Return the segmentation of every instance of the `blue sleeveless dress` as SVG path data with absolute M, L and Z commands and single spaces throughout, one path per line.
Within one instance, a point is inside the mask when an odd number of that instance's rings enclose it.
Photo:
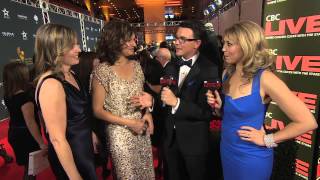
M 269 180 L 272 172 L 273 156 L 273 150 L 268 148 L 256 145 L 253 143 L 241 140 L 237 132 L 241 126 L 250 126 L 254 128 L 259 129 L 263 126 L 267 105 L 263 103 L 260 94 L 260 78 L 263 70 L 260 70 L 254 78 L 252 85 L 252 91 L 250 95 L 234 99 L 226 94 L 224 98 L 225 102 L 223 109 L 224 113 L 222 124 L 221 143 L 220 148 L 224 179 L 227 180 L 232 180 L 236 179 L 241 180 Z

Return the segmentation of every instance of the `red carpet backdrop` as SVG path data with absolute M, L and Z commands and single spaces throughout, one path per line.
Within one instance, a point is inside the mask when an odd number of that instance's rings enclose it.
M 299 0 L 266 0 L 264 6 L 263 24 L 270 47 L 276 56 L 276 73 L 289 87 L 309 108 L 319 122 L 319 103 L 320 81 L 320 53 L 319 49 L 320 45 L 320 0 L 314 0 L 303 1 Z M 291 152 L 296 150 L 295 161 L 295 174 L 294 179 L 319 179 L 319 127 L 318 130 L 311 131 L 295 139 L 295 145 L 290 150 Z M 267 123 L 269 127 L 279 129 L 284 128 L 289 120 L 285 115 L 278 107 L 276 103 L 271 103 L 266 116 Z

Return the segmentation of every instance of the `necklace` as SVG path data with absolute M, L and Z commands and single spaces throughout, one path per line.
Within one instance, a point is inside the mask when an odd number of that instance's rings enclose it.
M 72 77 L 72 74 L 69 70 L 68 72 L 64 72 L 64 76 L 69 78 Z

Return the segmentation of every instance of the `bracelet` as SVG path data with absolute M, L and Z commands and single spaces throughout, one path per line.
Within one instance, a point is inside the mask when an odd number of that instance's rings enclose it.
M 278 146 L 277 142 L 276 144 L 273 137 L 273 136 L 272 132 L 271 134 L 264 135 L 264 142 L 267 148 L 273 148 Z

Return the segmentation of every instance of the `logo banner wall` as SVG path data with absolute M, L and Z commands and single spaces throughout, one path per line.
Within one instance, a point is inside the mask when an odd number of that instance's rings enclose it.
M 34 50 L 34 43 L 36 30 L 43 24 L 42 13 L 40 8 L 38 8 L 21 4 L 7 0 L 2 0 L 0 4 L 0 25 L 0 46 L 1 52 L 0 67 L 1 71 L 0 76 L 1 81 L 0 86 L 1 101 L 0 106 L 0 120 L 9 117 L 4 103 L 3 96 L 3 91 L 2 74 L 3 66 L 11 60 L 19 60 L 24 61 L 28 64 L 31 64 Z
M 266 0 L 264 7 L 263 25 L 269 45 L 276 57 L 276 74 L 284 81 L 297 97 L 302 100 L 318 120 L 319 108 L 320 78 L 320 14 L 320 0 L 314 0 L 303 1 L 299 0 Z M 318 157 L 316 141 L 319 141 L 316 131 L 310 131 L 296 138 L 295 141 L 297 148 L 295 162 L 295 175 L 294 179 L 311 179 L 315 178 Z M 281 129 L 285 127 L 290 120 L 279 108 L 276 103 L 272 102 L 269 107 L 266 117 L 267 125 L 271 128 Z M 296 151 L 293 147 L 292 151 Z
M 42 9 L 35 5 L 37 1 L 27 0 L 23 1 L 5 0 L 1 0 L 0 7 L 0 47 L 1 51 L 0 66 L 1 71 L 0 76 L 0 121 L 9 117 L 3 98 L 3 85 L 2 76 L 3 66 L 11 60 L 19 60 L 24 62 L 31 67 L 32 65 L 32 58 L 34 54 L 34 50 L 35 34 L 38 28 L 44 23 L 43 20 Z M 81 25 L 79 17 L 80 13 L 69 10 L 64 11 L 63 8 L 49 3 L 50 8 L 48 15 L 51 23 L 61 24 L 71 28 L 77 32 L 78 42 L 83 48 L 83 41 L 85 40 L 90 51 L 95 51 L 96 42 L 97 42 L 100 35 L 101 29 L 99 22 L 101 23 L 101 20 L 95 19 L 91 22 L 84 21 L 84 28 L 81 29 Z M 86 34 L 86 39 L 82 38 L 82 34 Z

